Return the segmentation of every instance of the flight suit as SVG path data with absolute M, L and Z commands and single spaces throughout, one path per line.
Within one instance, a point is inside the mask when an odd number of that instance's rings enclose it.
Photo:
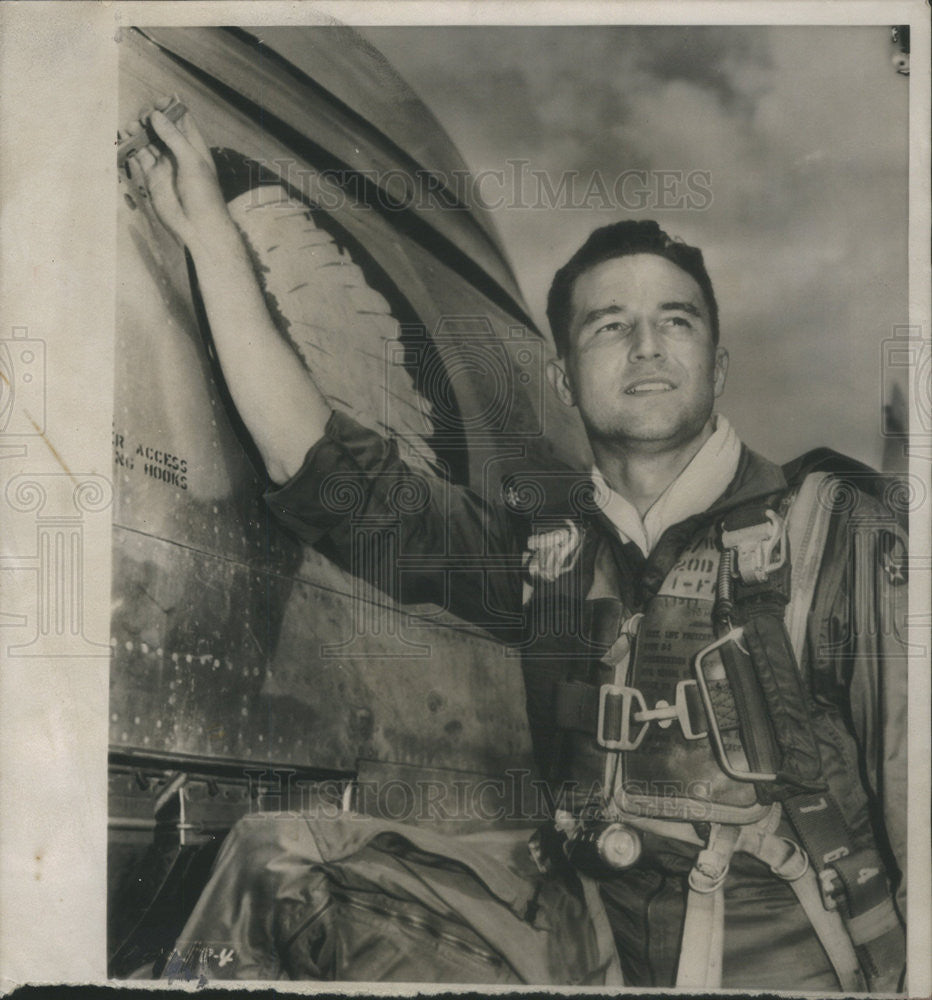
M 666 530 L 646 558 L 635 545 L 623 541 L 577 483 L 555 496 L 523 495 L 520 482 L 506 489 L 501 503 L 406 467 L 395 444 L 336 411 L 296 477 L 266 496 L 271 509 L 286 527 L 351 571 L 365 524 L 392 524 L 397 534 L 397 572 L 376 571 L 381 585 L 402 602 L 436 602 L 439 593 L 451 612 L 483 627 L 522 651 L 529 723 L 540 773 L 549 780 L 562 779 L 567 743 L 554 718 L 554 689 L 568 679 L 592 674 L 627 618 L 647 609 L 684 550 L 729 512 L 756 499 L 775 499 L 788 491 L 786 472 L 743 446 L 736 476 L 720 498 L 707 509 Z M 801 670 L 825 779 L 857 844 L 870 844 L 881 854 L 902 915 L 905 905 L 906 779 L 906 651 L 897 622 L 906 606 L 905 550 L 902 530 L 888 503 L 876 499 L 884 483 L 867 469 L 829 452 L 818 452 L 786 469 L 797 482 L 810 466 L 839 470 L 847 486 L 835 506 L 815 591 Z M 758 860 L 737 853 L 727 878 L 723 986 L 746 989 L 838 989 L 832 967 L 791 891 Z M 601 893 L 611 920 L 627 983 L 664 987 L 674 983 L 689 872 L 699 848 L 682 841 L 644 834 L 644 850 L 634 866 L 601 879 Z

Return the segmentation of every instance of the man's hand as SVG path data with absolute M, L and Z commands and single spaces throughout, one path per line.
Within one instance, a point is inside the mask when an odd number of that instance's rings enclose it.
M 192 250 L 198 247 L 211 245 L 218 236 L 230 230 L 232 223 L 221 191 L 210 151 L 190 113 L 186 111 L 175 125 L 161 111 L 172 102 L 167 99 L 156 104 L 153 110 L 121 129 L 121 136 L 133 136 L 149 123 L 160 141 L 150 143 L 127 160 L 131 180 L 147 195 L 158 218 L 178 242 Z
M 217 354 L 234 403 L 261 454 L 271 481 L 283 483 L 299 470 L 309 448 L 322 437 L 332 409 L 292 347 L 281 336 L 270 315 L 249 254 L 226 207 L 209 149 L 188 112 L 175 125 L 161 112 L 171 101 L 163 101 L 149 114 L 120 131 L 123 138 L 137 134 L 148 122 L 158 137 L 126 160 L 132 180 L 149 200 L 159 220 L 191 253 Z

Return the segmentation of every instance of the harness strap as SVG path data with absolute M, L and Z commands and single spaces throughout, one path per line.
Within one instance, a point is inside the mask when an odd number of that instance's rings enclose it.
M 721 598 L 728 598 L 742 629 L 742 643 L 723 645 L 720 655 L 739 710 L 739 724 L 749 771 L 746 780 L 754 780 L 759 800 L 772 802 L 786 797 L 801 788 L 810 792 L 825 788 L 818 747 L 812 730 L 807 697 L 785 624 L 787 605 L 794 604 L 798 614 L 812 594 L 803 587 L 801 594 L 793 591 L 791 574 L 797 553 L 790 547 L 790 566 L 787 559 L 787 521 L 807 523 L 818 515 L 817 491 L 808 488 L 804 496 L 786 495 L 780 504 L 780 516 L 768 507 L 751 507 L 730 512 L 723 522 L 722 545 L 727 548 L 747 535 L 746 547 L 756 558 L 742 570 L 740 563 L 741 550 L 737 547 L 720 565 L 730 567 L 737 551 L 739 566 L 733 584 L 720 580 Z M 803 563 L 815 561 L 811 554 L 803 552 Z
M 784 767 L 784 810 L 804 851 L 793 842 L 774 833 L 781 813 L 778 802 L 760 822 L 741 826 L 712 824 L 710 838 L 692 871 L 676 985 L 715 988 L 721 980 L 724 915 L 723 885 L 733 851 L 742 850 L 766 862 L 777 876 L 789 881 L 832 963 L 843 990 L 897 990 L 905 953 L 903 932 L 890 895 L 883 863 L 875 849 L 857 850 L 842 811 L 827 790 L 818 787 L 821 769 L 818 749 L 812 737 L 803 680 L 797 669 L 804 659 L 808 620 L 830 524 L 831 508 L 823 499 L 828 473 L 807 475 L 787 512 L 785 531 L 789 542 L 767 548 L 775 533 L 758 531 L 749 512 L 739 511 L 727 527 L 744 545 L 744 570 L 734 604 L 744 620 L 744 634 L 757 679 L 769 708 L 765 729 L 776 728 Z M 597 743 L 610 750 L 636 750 L 649 724 L 678 724 L 688 740 L 704 734 L 709 720 L 694 684 L 677 691 L 676 706 L 647 706 L 639 691 L 624 686 L 625 664 L 616 664 L 615 684 L 598 689 L 583 683 L 557 684 L 554 704 L 557 727 L 596 735 Z M 663 835 L 696 843 L 694 830 L 686 824 L 664 823 Z M 729 677 L 731 692 L 742 688 L 741 670 L 733 669 Z M 646 828 L 645 821 L 624 816 L 625 821 Z M 607 754 L 606 771 L 617 754 Z M 786 548 L 792 561 L 786 566 Z
M 712 892 L 701 894 L 690 888 L 687 900 L 685 921 L 676 977 L 676 986 L 697 989 L 716 989 L 721 987 L 724 940 L 724 893 L 722 885 Z
M 812 728 L 803 681 L 781 619 L 767 613 L 754 615 L 746 622 L 743 636 L 763 698 L 763 703 L 779 749 L 777 764 L 777 782 L 784 786 L 813 790 L 825 788 L 819 751 Z M 749 749 L 759 741 L 751 739 Z
M 896 992 L 905 959 L 905 946 L 901 925 L 893 904 L 882 859 L 874 848 L 864 848 L 856 851 L 851 848 L 852 838 L 838 806 L 829 794 L 795 796 L 784 803 L 785 810 L 817 873 L 823 910 L 837 913 L 845 927 L 863 967 L 868 972 L 871 990 Z
M 791 562 L 790 600 L 786 609 L 785 619 L 788 636 L 798 664 L 802 662 L 809 610 L 811 606 L 827 537 L 831 512 L 829 504 L 824 501 L 824 488 L 831 474 L 822 472 L 806 476 L 793 503 L 787 525 Z
M 744 639 L 769 708 L 769 719 L 781 748 L 782 779 L 791 778 L 787 791 L 780 795 L 788 818 L 815 870 L 792 878 L 769 859 L 780 839 L 763 837 L 757 845 L 747 841 L 740 847 L 767 860 L 775 872 L 791 881 L 798 898 L 832 962 L 843 989 L 869 988 L 896 991 L 905 954 L 902 930 L 892 902 L 882 860 L 874 848 L 855 850 L 853 837 L 842 812 L 823 783 L 820 789 L 821 764 L 808 716 L 802 677 L 798 669 L 803 660 L 808 620 L 829 528 L 831 511 L 823 496 L 828 474 L 807 476 L 789 510 L 787 529 L 792 562 L 789 581 L 779 579 L 786 571 L 743 579 L 733 602 L 745 622 Z M 733 686 L 741 677 L 729 676 Z M 746 525 L 739 528 L 746 533 L 753 529 Z M 782 599 L 786 605 L 777 618 Z M 758 787 L 766 795 L 770 789 Z
M 833 967 L 843 992 L 848 993 L 866 992 L 868 988 L 850 937 L 838 912 L 825 909 L 819 889 L 818 879 L 813 869 L 809 868 L 803 876 L 790 883 L 796 896 Z
M 732 825 L 712 824 L 707 845 L 698 855 L 688 878 L 689 889 L 676 980 L 677 987 L 705 988 L 717 988 L 721 986 L 724 937 L 724 883 L 740 834 L 740 828 Z
M 867 984 L 852 939 L 839 912 L 825 908 L 817 874 L 809 864 L 807 855 L 793 840 L 775 834 L 782 814 L 780 804 L 776 802 L 760 821 L 740 827 L 733 851 L 749 854 L 768 865 L 775 875 L 789 883 L 822 945 L 845 992 L 866 992 Z M 718 922 L 724 911 L 722 885 L 716 892 L 702 894 L 690 888 L 677 976 L 677 985 L 712 989 L 719 984 L 724 938 L 718 934 Z M 693 844 L 702 844 L 692 825 L 619 813 L 619 818 L 629 825 L 665 837 Z M 717 853 L 720 858 L 723 853 L 719 842 Z
M 817 876 L 809 863 L 808 856 L 795 841 L 779 836 L 775 833 L 782 813 L 780 803 L 775 803 L 764 821 L 742 830 L 737 849 L 749 854 L 767 864 L 773 873 L 789 883 L 822 945 L 835 971 L 842 989 L 847 992 L 860 992 L 867 988 L 852 942 L 838 913 L 825 909 L 819 889 Z
M 780 803 L 775 803 L 760 821 L 740 827 L 733 851 L 749 854 L 768 865 L 775 875 L 789 883 L 822 945 L 845 992 L 865 992 L 867 987 L 852 940 L 838 911 L 825 909 L 816 873 L 808 863 L 808 857 L 795 842 L 776 834 L 781 815 Z M 717 892 L 703 894 L 690 888 L 677 976 L 677 985 L 712 989 L 719 984 L 724 938 L 718 934 L 718 922 L 724 913 L 721 885 Z M 629 825 L 666 837 L 694 844 L 702 844 L 692 825 L 624 814 L 620 818 Z M 719 842 L 716 853 L 721 858 L 724 853 Z
M 601 966 L 605 971 L 604 986 L 624 986 L 624 979 L 619 956 L 611 926 L 599 891 L 598 884 L 595 880 L 581 872 L 576 873 L 582 888 L 587 910 L 592 921 L 596 937 L 596 944 Z
M 559 729 L 581 732 L 591 736 L 595 734 L 599 711 L 599 689 L 593 685 L 580 682 L 557 682 L 554 686 L 555 725 Z

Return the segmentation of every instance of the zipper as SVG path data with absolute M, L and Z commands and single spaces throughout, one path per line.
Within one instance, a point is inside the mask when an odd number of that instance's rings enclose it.
M 332 889 L 331 894 L 333 898 L 353 908 L 392 919 L 418 930 L 426 932 L 431 936 L 441 940 L 475 957 L 479 957 L 492 964 L 501 965 L 503 960 L 500 955 L 477 946 L 455 935 L 443 930 L 430 921 L 413 914 L 395 910 L 368 900 L 365 901 Z
M 287 951 L 302 933 L 332 905 L 332 900 L 329 896 L 307 916 L 300 923 L 280 946 L 280 950 L 283 952 Z
M 653 987 L 657 985 L 657 973 L 651 952 L 651 910 L 655 900 L 665 888 L 667 880 L 666 875 L 662 875 L 657 888 L 648 896 L 644 912 L 644 937 L 645 943 L 644 956 L 650 979 L 650 985 Z

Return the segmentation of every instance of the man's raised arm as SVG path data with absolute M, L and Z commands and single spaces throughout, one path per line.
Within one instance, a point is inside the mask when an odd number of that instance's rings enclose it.
M 192 256 L 220 364 L 235 405 L 264 461 L 269 478 L 283 484 L 300 469 L 308 449 L 322 437 L 332 409 L 295 352 L 279 333 L 270 316 L 244 243 L 226 207 L 209 149 L 189 113 L 175 124 L 156 108 L 147 119 L 168 151 L 152 143 L 127 160 L 132 178 L 149 196 L 158 218 Z M 144 126 L 136 121 L 122 130 L 129 135 Z
M 226 207 L 210 152 L 189 113 L 174 124 L 157 109 L 149 116 L 121 130 L 132 135 L 149 122 L 162 143 L 151 143 L 127 160 L 132 180 L 147 194 L 160 221 L 191 254 L 221 368 L 234 403 L 265 464 L 270 479 L 280 486 L 265 496 L 276 517 L 306 543 L 316 544 L 326 536 L 329 557 L 351 573 L 369 578 L 375 586 L 404 601 L 440 603 L 462 618 L 488 628 L 515 628 L 514 614 L 521 604 L 522 541 L 502 506 L 490 504 L 469 489 L 409 467 L 399 455 L 397 444 L 333 410 L 302 360 L 274 325 L 248 251 Z M 368 516 L 392 520 L 399 530 L 399 552 L 414 562 L 402 581 L 393 564 L 388 578 L 370 560 L 358 565 L 354 518 L 342 503 L 335 503 L 322 482 L 349 482 L 365 493 L 363 505 Z M 413 492 L 425 500 L 408 508 L 397 500 Z

